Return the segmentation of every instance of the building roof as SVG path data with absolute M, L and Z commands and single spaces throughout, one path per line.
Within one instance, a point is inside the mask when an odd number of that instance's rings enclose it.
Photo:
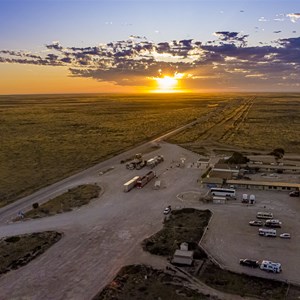
M 229 170 L 239 170 L 240 166 L 239 165 L 235 165 L 223 163 L 218 163 L 214 165 L 214 168 L 218 169 Z
M 202 178 L 201 183 L 210 184 L 223 184 L 223 180 L 222 178 L 212 177 L 207 177 L 203 179 Z
M 258 181 L 248 180 L 247 180 L 227 180 L 227 183 L 230 184 L 252 185 L 265 186 L 270 186 L 283 187 L 287 187 L 296 188 L 300 189 L 300 184 L 298 183 L 277 182 Z
M 247 166 L 251 169 L 255 169 L 257 168 L 262 169 L 279 170 L 299 170 L 300 172 L 300 166 L 295 166 L 283 165 L 279 165 L 261 164 L 248 164 Z
M 193 251 L 177 250 L 176 250 L 174 254 L 174 258 L 177 257 L 187 258 L 191 258 L 192 260 L 193 256 Z
M 232 173 L 230 172 L 216 171 L 212 170 L 209 174 L 209 176 L 213 178 L 228 179 L 232 179 Z
M 210 158 L 200 158 L 199 157 L 198 162 L 204 162 L 208 163 L 210 160 Z
M 173 257 L 172 262 L 172 263 L 177 264 L 188 265 L 192 265 L 193 261 L 193 251 L 177 250 L 176 250 Z

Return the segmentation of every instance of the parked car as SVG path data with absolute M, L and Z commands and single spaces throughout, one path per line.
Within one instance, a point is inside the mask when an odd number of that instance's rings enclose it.
M 291 238 L 291 235 L 288 233 L 282 233 L 281 235 L 280 233 L 280 238 L 289 239 Z
M 255 268 L 259 267 L 260 263 L 259 265 L 259 261 L 248 259 L 240 259 L 240 264 L 244 266 L 248 266 L 254 268 Z
M 300 196 L 300 192 L 298 191 L 293 191 L 289 193 L 289 196 L 292 197 L 299 197 Z
M 251 226 L 263 226 L 263 222 L 258 220 L 253 220 L 255 221 L 250 221 L 249 224 Z
M 163 214 L 167 215 L 168 214 L 171 212 L 171 206 L 169 206 L 165 208 Z

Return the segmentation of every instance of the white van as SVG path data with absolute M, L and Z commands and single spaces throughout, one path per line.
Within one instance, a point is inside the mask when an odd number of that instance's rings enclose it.
M 256 199 L 255 195 L 253 194 L 252 193 L 249 197 L 249 202 L 250 204 L 254 204 Z
M 248 194 L 243 194 L 242 197 L 242 203 L 248 203 Z
M 280 263 L 276 263 L 271 261 L 264 260 L 261 262 L 260 269 L 262 270 L 269 271 L 267 272 L 280 273 L 282 270 L 281 265 Z
M 272 237 L 276 237 L 277 235 L 277 233 L 275 229 L 268 229 L 260 228 L 258 231 L 259 235 L 261 236 Z

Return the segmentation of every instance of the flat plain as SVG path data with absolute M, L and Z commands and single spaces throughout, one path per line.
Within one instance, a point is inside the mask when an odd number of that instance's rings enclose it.
M 217 106 L 224 106 L 232 97 L 213 97 L 209 95 L 183 95 L 179 97 L 171 95 L 52 95 L 27 95 L 25 96 L 0 96 L 0 136 L 1 140 L 0 157 L 1 164 L 0 173 L 0 206 L 5 205 L 42 187 L 78 172 L 151 138 L 205 115 L 215 109 L 214 105 L 217 101 Z
M 300 130 L 300 94 L 262 94 L 254 95 L 245 95 L 241 97 L 236 97 L 234 101 L 229 102 L 220 112 L 207 119 L 204 123 L 198 124 L 193 127 L 169 139 L 170 142 L 179 144 L 194 151 L 198 152 L 206 147 L 216 149 L 221 148 L 231 150 L 248 150 L 269 152 L 273 149 L 280 147 L 284 148 L 287 152 L 300 153 L 300 144 L 298 134 Z
M 0 175 L 0 207 L 32 193 L 37 190 L 78 172 L 134 146 L 194 120 L 200 121 L 186 130 L 172 137 L 168 141 L 182 146 L 195 152 L 208 154 L 213 150 L 219 149 L 236 150 L 249 150 L 267 152 L 277 147 L 282 147 L 289 152 L 299 153 L 300 147 L 298 136 L 300 129 L 300 94 L 204 94 L 115 95 L 88 95 L 46 95 L 0 96 L 0 136 L 1 140 L 0 157 L 1 164 Z

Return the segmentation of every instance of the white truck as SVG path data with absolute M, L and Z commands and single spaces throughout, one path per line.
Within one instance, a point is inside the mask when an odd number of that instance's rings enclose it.
M 261 263 L 260 268 L 262 270 L 269 271 L 267 272 L 280 273 L 282 271 L 281 264 L 279 263 L 274 262 L 265 260 L 264 259 Z
M 249 202 L 250 204 L 254 204 L 256 200 L 256 198 L 254 194 L 251 194 L 249 197 Z
M 242 197 L 242 203 L 248 203 L 248 194 L 243 194 Z
M 124 192 L 128 192 L 137 185 L 137 182 L 140 178 L 140 176 L 136 176 L 134 177 L 123 185 Z

